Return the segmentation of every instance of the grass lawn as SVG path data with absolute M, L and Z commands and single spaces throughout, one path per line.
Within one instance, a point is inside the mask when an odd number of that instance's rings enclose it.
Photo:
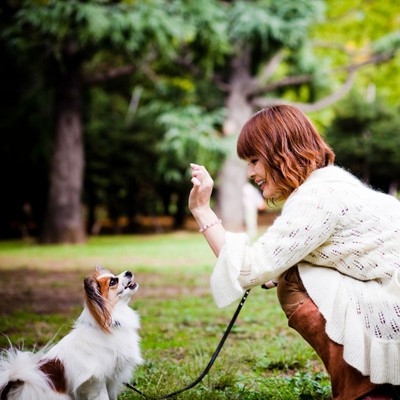
M 167 234 L 94 237 L 87 244 L 74 246 L 58 245 L 39 246 L 35 244 L 19 241 L 0 241 L 0 348 L 8 347 L 8 338 L 15 344 L 29 350 L 41 346 L 52 339 L 56 341 L 67 333 L 81 311 L 83 298 L 82 279 L 91 272 L 94 265 L 100 264 L 116 272 L 131 269 L 141 287 L 132 302 L 132 307 L 140 313 L 142 324 L 141 334 L 143 355 L 146 361 L 136 372 L 132 379 L 139 389 L 151 397 L 159 398 L 194 381 L 206 366 L 235 310 L 237 304 L 221 310 L 215 306 L 209 291 L 209 277 L 216 260 L 201 234 L 190 232 L 177 232 Z M 213 367 L 201 383 L 189 391 L 179 395 L 178 399 L 236 399 L 244 400 L 267 399 L 329 399 L 331 395 L 329 381 L 320 361 L 308 344 L 294 331 L 288 328 L 286 319 L 278 303 L 275 290 L 266 291 L 255 287 L 251 292 L 234 327 Z M 142 399 L 139 395 L 127 388 L 119 399 Z

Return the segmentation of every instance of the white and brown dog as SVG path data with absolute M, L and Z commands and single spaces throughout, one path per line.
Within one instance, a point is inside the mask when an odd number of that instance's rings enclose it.
M 128 304 L 132 296 L 138 290 L 138 284 L 134 282 L 132 272 L 126 271 L 117 276 L 100 267 L 96 267 L 95 272 L 84 280 L 85 298 L 85 307 L 70 333 L 53 346 L 49 346 L 36 353 L 24 352 L 11 348 L 0 355 L 0 400 L 55 400 L 78 399 L 115 400 L 124 383 L 131 380 L 133 371 L 142 361 L 138 331 L 140 327 L 139 316 Z

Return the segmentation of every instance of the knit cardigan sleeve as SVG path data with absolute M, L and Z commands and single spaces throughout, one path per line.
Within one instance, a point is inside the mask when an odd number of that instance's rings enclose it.
M 311 252 L 327 240 L 335 230 L 339 214 L 339 208 L 332 198 L 329 187 L 314 184 L 301 187 L 294 192 L 286 202 L 280 215 L 261 237 L 251 246 L 248 237 L 245 233 L 235 233 L 227 232 L 224 244 L 211 277 L 211 292 L 218 307 L 225 307 L 241 297 L 246 289 L 259 285 L 269 280 L 279 277 L 282 273 L 302 260 Z

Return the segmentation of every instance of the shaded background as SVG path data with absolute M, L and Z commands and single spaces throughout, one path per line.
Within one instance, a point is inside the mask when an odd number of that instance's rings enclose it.
M 312 118 L 337 154 L 337 163 L 347 168 L 375 187 L 397 195 L 400 171 L 400 122 L 399 118 L 400 56 L 400 6 L 397 1 L 327 0 L 202 1 L 166 0 L 142 1 L 7 1 L 0 6 L 1 97 L 0 120 L 1 139 L 0 154 L 1 185 L 0 208 L 0 238 L 30 237 L 43 243 L 84 243 L 88 235 L 192 228 L 186 204 L 190 186 L 188 163 L 193 162 L 206 165 L 216 179 L 215 205 L 227 229 L 243 230 L 243 213 L 240 192 L 245 180 L 245 166 L 235 156 L 235 140 L 242 125 L 254 112 L 265 106 L 282 101 L 298 105 Z

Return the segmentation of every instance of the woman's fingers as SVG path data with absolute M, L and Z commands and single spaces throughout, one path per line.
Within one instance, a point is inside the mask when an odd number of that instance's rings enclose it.
M 191 163 L 190 165 L 192 169 L 192 182 L 194 185 L 196 181 L 196 185 L 200 184 L 200 186 L 203 182 L 207 184 L 211 184 L 212 186 L 213 181 L 206 168 L 203 166 Z M 193 181 L 194 177 L 196 179 Z
M 196 164 L 190 164 L 192 169 L 192 177 L 191 182 L 196 186 L 200 186 L 204 179 L 205 173 L 205 168 Z
M 191 179 L 191 183 L 192 182 L 194 186 L 200 186 L 201 184 L 200 180 L 196 177 L 194 177 Z
M 191 163 L 192 175 L 191 181 L 193 185 L 192 189 L 189 196 L 189 209 L 192 210 L 197 208 L 201 208 L 209 205 L 211 195 L 213 186 L 213 180 L 204 166 L 199 165 Z

